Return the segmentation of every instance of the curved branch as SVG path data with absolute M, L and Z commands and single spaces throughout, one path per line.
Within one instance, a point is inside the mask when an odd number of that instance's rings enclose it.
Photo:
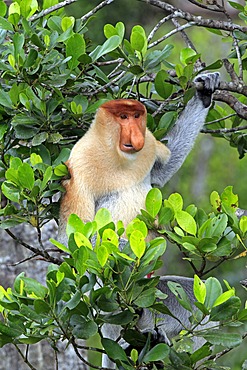
M 221 91 L 223 92 L 217 91 L 214 95 L 214 100 L 220 101 L 225 103 L 229 105 L 238 115 L 241 118 L 246 120 L 247 118 L 247 105 L 244 104 L 240 102 L 237 98 L 232 95 L 227 91 Z M 219 84 L 222 85 L 222 84 L 223 83 Z M 226 89 L 229 90 L 231 89 Z
M 8 229 L 5 229 L 5 230 L 9 236 L 21 245 L 32 252 L 37 256 L 38 255 L 42 256 L 46 261 L 59 265 L 63 262 L 62 261 L 49 255 L 49 254 L 46 250 L 42 250 L 34 247 L 28 244 L 22 240 L 20 239 L 15 235 Z
M 219 8 L 215 7 L 217 8 L 210 8 L 209 6 L 196 2 L 198 1 L 192 0 L 187 0 L 192 4 L 208 11 L 219 12 L 223 12 L 223 10 Z
M 173 6 L 172 5 L 160 0 L 138 0 L 153 5 L 166 11 L 170 13 L 173 13 L 175 18 L 181 18 L 186 20 L 189 22 L 195 22 L 196 25 L 200 27 L 204 27 L 229 31 L 239 30 L 243 32 L 247 32 L 247 27 L 238 25 L 231 22 L 216 20 L 210 19 L 206 19 L 201 16 L 196 16 L 188 12 L 186 12 L 180 9 Z
M 29 18 L 29 21 L 33 21 L 38 19 L 51 13 L 64 7 L 65 6 L 69 5 L 77 1 L 78 0 L 64 0 L 64 1 L 50 7 L 41 11 L 40 13 L 34 15 Z

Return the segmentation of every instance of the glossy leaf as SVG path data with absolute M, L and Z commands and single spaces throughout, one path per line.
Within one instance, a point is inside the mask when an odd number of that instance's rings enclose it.
M 186 232 L 192 235 L 196 235 L 197 228 L 196 223 L 193 217 L 188 213 L 184 211 L 180 210 L 181 211 L 177 211 L 175 217 L 177 221 L 179 226 Z
M 164 359 L 169 355 L 170 349 L 168 345 L 163 343 L 160 343 L 155 346 L 148 352 L 145 355 L 143 359 L 143 362 L 146 363 L 150 362 L 159 361 Z
M 132 232 L 130 236 L 130 245 L 132 250 L 136 256 L 137 257 L 140 259 L 143 255 L 145 251 L 146 245 L 145 240 L 143 234 L 138 230 L 136 230 Z
M 194 284 L 193 289 L 195 297 L 199 303 L 200 303 L 204 304 L 206 296 L 206 287 L 203 281 L 196 275 L 194 277 Z
M 146 201 L 145 204 L 147 212 L 153 217 L 156 217 L 161 207 L 162 203 L 162 194 L 160 190 L 156 188 L 152 188 L 148 193 L 146 197 Z

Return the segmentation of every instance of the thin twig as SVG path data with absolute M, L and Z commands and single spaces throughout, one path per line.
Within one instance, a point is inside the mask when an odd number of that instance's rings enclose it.
M 171 31 L 162 37 L 152 43 L 148 45 L 148 49 L 152 48 L 152 47 L 156 46 L 160 43 L 177 33 L 183 31 L 183 30 L 191 27 L 197 23 L 193 22 L 189 22 L 191 23 L 187 23 Z
M 202 129 L 201 131 L 202 133 L 219 134 L 225 134 L 239 131 L 246 130 L 247 130 L 247 125 L 245 126 L 241 126 L 230 128 L 213 129 Z
M 161 19 L 151 31 L 149 35 L 148 36 L 147 41 L 150 42 L 152 38 L 153 38 L 155 34 L 162 25 L 174 17 L 173 16 L 172 14 L 169 15 Z
M 222 121 L 223 121 L 232 117 L 236 117 L 237 114 L 235 113 L 231 114 L 229 114 L 229 115 L 215 120 L 208 122 L 205 123 L 206 126 L 209 125 L 221 122 Z
M 28 360 L 26 357 L 27 356 L 24 356 L 19 347 L 15 344 L 14 345 L 15 347 L 22 358 L 23 360 L 26 364 L 31 370 L 37 370 Z
M 53 12 L 60 9 L 77 1 L 78 0 L 65 0 L 61 2 L 48 8 L 43 10 L 39 13 L 34 15 L 29 18 L 29 21 L 34 21 Z
M 60 265 L 62 262 L 62 261 L 49 255 L 46 250 L 41 250 L 30 245 L 25 242 L 12 233 L 9 229 L 5 229 L 8 235 L 18 243 L 35 254 L 42 256 L 46 261 L 56 264 Z
M 110 4 L 115 0 L 107 0 L 103 1 L 97 6 L 93 9 L 83 16 L 81 17 L 81 21 L 84 22 L 99 10 L 105 6 Z
M 108 83 L 101 87 L 96 90 L 92 90 L 94 91 L 89 93 L 84 92 L 84 95 L 91 96 L 96 94 L 100 92 L 105 90 L 113 85 L 126 74 L 126 71 L 122 71 L 117 77 Z
M 78 349 L 78 347 L 73 338 L 71 341 L 71 343 L 76 354 L 79 359 L 88 366 L 95 369 L 102 370 L 110 370 L 107 366 L 107 368 L 105 367 L 97 366 L 90 363 L 86 360 L 85 359 L 80 353 Z

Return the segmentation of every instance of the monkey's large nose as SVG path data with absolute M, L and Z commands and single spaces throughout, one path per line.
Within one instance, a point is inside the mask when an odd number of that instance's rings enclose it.
M 131 124 L 130 127 L 130 137 L 131 143 L 135 151 L 139 151 L 143 148 L 145 140 L 144 134 L 138 125 L 134 124 Z

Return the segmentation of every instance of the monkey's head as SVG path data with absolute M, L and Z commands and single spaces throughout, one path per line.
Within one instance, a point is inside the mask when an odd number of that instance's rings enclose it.
M 99 123 L 108 129 L 109 133 L 114 140 L 118 140 L 120 151 L 132 154 L 140 151 L 143 147 L 145 142 L 146 124 L 147 114 L 145 106 L 138 101 L 127 99 L 119 99 L 117 100 L 113 100 L 105 103 L 100 107 L 96 117 L 96 123 Z

